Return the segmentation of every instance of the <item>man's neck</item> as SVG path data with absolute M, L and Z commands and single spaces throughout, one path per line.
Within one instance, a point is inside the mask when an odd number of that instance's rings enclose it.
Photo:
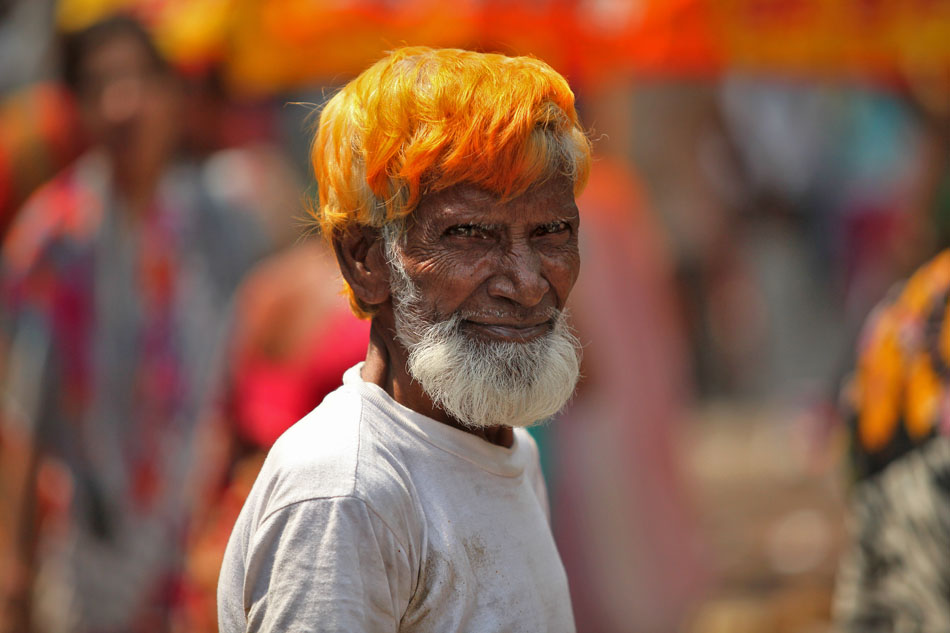
M 369 344 L 366 358 L 361 374 L 363 380 L 377 385 L 385 391 L 398 403 L 416 412 L 452 427 L 479 437 L 488 442 L 507 448 L 513 445 L 514 438 L 513 429 L 508 426 L 498 426 L 473 428 L 462 424 L 434 404 L 417 381 L 413 380 L 407 369 L 407 353 L 393 338 L 385 336 L 380 329 L 386 327 L 374 319 L 371 326 Z

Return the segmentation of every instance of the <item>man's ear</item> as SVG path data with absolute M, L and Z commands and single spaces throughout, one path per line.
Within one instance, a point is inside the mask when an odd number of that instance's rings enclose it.
M 390 271 L 382 239 L 379 230 L 371 227 L 358 226 L 351 228 L 341 235 L 334 237 L 332 241 L 334 250 L 342 275 L 357 299 L 367 306 L 376 306 L 388 301 L 390 294 Z

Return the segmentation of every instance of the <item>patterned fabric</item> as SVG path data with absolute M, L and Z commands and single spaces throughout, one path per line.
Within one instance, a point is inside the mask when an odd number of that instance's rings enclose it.
M 939 437 L 900 458 L 879 475 L 862 483 L 855 489 L 852 501 L 853 541 L 839 569 L 834 608 L 840 630 L 851 633 L 934 633 L 950 631 L 950 437 Z
M 854 487 L 851 501 L 853 526 L 852 543 L 840 567 L 835 600 L 835 618 L 843 630 L 857 633 L 950 631 L 950 387 L 950 251 L 944 251 L 916 272 L 871 314 L 859 343 L 857 369 L 843 392 L 843 403 L 850 426 Z
M 36 597 L 36 626 L 45 631 L 147 632 L 165 630 L 179 597 L 178 580 L 189 511 L 201 486 L 199 432 L 210 408 L 233 289 L 260 249 L 246 215 L 224 207 L 206 193 L 200 168 L 181 164 L 166 171 L 150 208 L 140 218 L 132 219 L 112 193 L 107 166 L 101 157 L 91 154 L 39 191 L 22 212 L 5 243 L 2 260 L 3 326 L 11 348 L 6 409 L 20 414 L 4 416 L 3 423 L 23 425 L 50 453 L 65 464 L 73 478 L 72 507 L 64 522 L 40 535 Z M 37 385 L 29 402 L 16 384 Z
M 878 473 L 899 457 L 937 435 L 950 435 L 950 321 L 950 302 L 950 251 L 944 251 L 920 269 L 904 284 L 894 289 L 889 297 L 871 314 L 859 341 L 857 369 L 843 393 L 844 406 L 852 431 L 852 455 L 854 459 L 855 478 L 859 480 Z

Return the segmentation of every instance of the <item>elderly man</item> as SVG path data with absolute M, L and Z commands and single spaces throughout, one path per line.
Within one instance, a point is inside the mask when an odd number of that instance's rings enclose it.
M 564 304 L 579 272 L 577 193 L 585 183 L 590 161 L 589 143 L 579 125 L 567 82 L 542 61 L 454 50 L 407 48 L 391 53 L 351 82 L 328 103 L 321 117 L 312 156 L 320 191 L 317 220 L 334 249 L 354 311 L 372 321 L 366 360 L 346 372 L 342 387 L 277 440 L 234 528 L 219 580 L 220 631 L 574 631 L 566 577 L 548 526 L 548 508 L 535 445 L 524 428 L 556 413 L 571 396 L 578 376 L 578 345 L 565 322 Z

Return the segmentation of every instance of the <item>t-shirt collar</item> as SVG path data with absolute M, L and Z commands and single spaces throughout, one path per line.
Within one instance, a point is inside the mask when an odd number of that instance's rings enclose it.
M 531 457 L 531 453 L 522 434 L 527 433 L 522 429 L 515 429 L 513 444 L 508 448 L 494 444 L 474 435 L 433 419 L 406 407 L 393 399 L 387 392 L 377 385 L 363 380 L 361 376 L 363 361 L 345 371 L 342 384 L 358 389 L 361 395 L 372 402 L 385 414 L 406 429 L 432 445 L 471 463 L 489 472 L 506 477 L 515 477 L 521 475 Z

